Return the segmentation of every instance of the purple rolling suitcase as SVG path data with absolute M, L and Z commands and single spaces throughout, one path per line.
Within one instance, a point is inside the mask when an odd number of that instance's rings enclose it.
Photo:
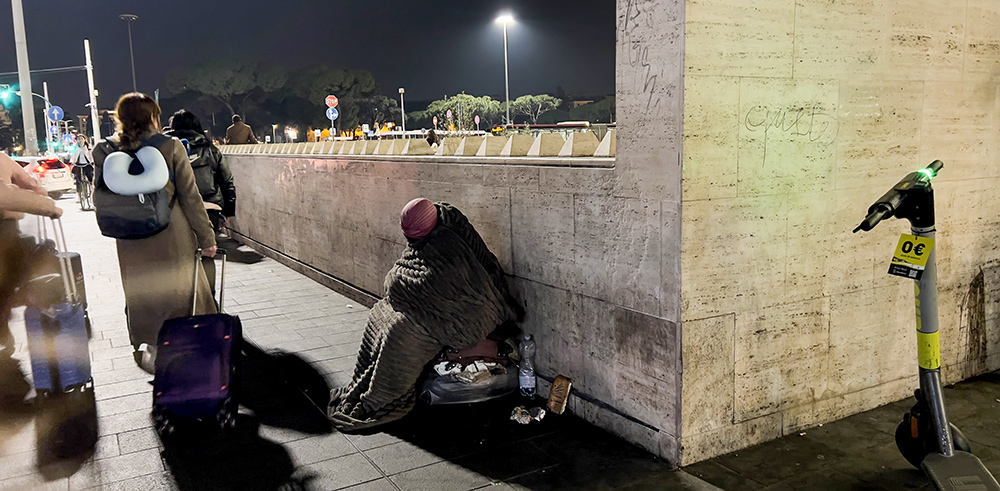
M 224 291 L 226 256 L 224 250 L 218 250 L 223 257 L 219 297 L 219 313 L 171 319 L 164 323 L 158 337 L 153 396 L 153 417 L 161 437 L 171 435 L 178 424 L 200 422 L 223 428 L 233 426 L 238 409 L 238 366 L 242 337 L 241 323 L 238 317 L 221 313 Z M 197 304 L 197 280 L 201 262 L 199 253 L 196 260 L 192 314 Z

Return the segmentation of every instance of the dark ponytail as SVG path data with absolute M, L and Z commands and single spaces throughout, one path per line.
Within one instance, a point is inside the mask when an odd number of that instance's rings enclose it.
M 143 138 L 150 133 L 159 132 L 161 110 L 157 103 L 147 95 L 137 92 L 124 94 L 119 100 L 116 107 L 117 132 L 119 136 L 122 149 L 131 150 L 139 147 Z

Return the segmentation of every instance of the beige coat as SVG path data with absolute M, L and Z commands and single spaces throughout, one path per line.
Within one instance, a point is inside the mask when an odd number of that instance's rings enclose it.
M 258 143 L 250 126 L 241 121 L 234 122 L 234 124 L 227 128 L 226 144 L 239 144 Z
M 166 187 L 170 199 L 176 198 L 167 229 L 151 237 L 135 240 L 117 240 L 117 250 L 126 303 L 129 331 L 132 344 L 136 347 L 143 343 L 154 345 L 164 320 L 192 315 L 192 289 L 197 248 L 208 248 L 216 245 L 214 232 L 202 202 L 184 146 L 175 137 L 158 147 L 166 160 L 172 178 Z M 196 314 L 217 313 L 205 272 L 201 270 L 198 280 L 198 302 Z M 101 179 L 105 158 L 113 151 L 108 143 L 102 141 L 94 150 L 96 181 Z

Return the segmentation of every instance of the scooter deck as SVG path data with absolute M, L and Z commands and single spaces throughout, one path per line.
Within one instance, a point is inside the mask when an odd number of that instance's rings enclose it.
M 934 483 L 939 491 L 1000 491 L 1000 485 L 980 460 L 971 453 L 960 451 L 955 451 L 953 457 L 945 457 L 936 453 L 932 453 L 925 458 L 922 464 L 924 470 Z

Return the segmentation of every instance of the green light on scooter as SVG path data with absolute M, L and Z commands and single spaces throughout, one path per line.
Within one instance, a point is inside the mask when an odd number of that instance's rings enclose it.
M 929 168 L 922 168 L 916 171 L 916 172 L 926 177 L 928 181 L 932 180 L 936 175 L 935 171 Z

